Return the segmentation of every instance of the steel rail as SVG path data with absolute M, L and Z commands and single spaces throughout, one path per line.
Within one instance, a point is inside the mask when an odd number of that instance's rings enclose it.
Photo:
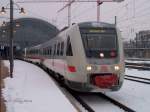
M 125 75 L 125 77 L 130 77 L 128 78 L 132 77 L 130 78 L 140 79 L 148 81 L 150 81 L 150 79 L 148 78 L 139 77 L 135 76 Z
M 97 93 L 98 96 L 106 99 L 115 105 L 123 109 L 124 110 L 126 111 L 124 112 L 136 112 L 136 111 L 128 107 L 120 102 L 117 101 L 102 93 Z
M 131 68 L 144 70 L 150 70 L 150 67 L 144 66 L 131 65 L 124 65 L 128 68 Z
M 127 80 L 133 81 L 146 84 L 150 84 L 150 82 L 147 82 L 134 79 L 128 78 L 124 78 Z
M 80 96 L 75 93 L 74 92 L 69 90 L 69 92 L 81 105 L 89 112 L 95 112 L 84 100 L 83 101 L 81 97 L 80 99 Z
M 125 62 L 126 66 L 127 66 L 131 67 L 129 66 L 133 67 L 131 66 L 135 67 L 133 66 L 138 67 L 139 67 L 143 68 L 141 67 L 145 68 L 149 68 L 150 70 L 150 63 L 135 63 L 129 62 Z

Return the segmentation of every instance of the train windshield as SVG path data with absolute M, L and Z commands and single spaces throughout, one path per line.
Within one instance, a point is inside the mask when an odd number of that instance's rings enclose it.
M 117 34 L 115 28 L 92 28 L 94 29 L 86 28 L 80 28 L 81 36 L 83 43 L 86 55 L 88 57 L 101 58 L 99 57 L 108 58 L 116 57 L 117 55 Z

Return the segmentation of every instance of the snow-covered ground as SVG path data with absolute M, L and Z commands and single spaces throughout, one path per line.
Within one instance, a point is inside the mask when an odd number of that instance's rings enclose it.
M 10 79 L 11 78 L 7 78 L 3 81 L 5 81 L 5 87 L 3 90 L 3 95 L 6 101 L 7 111 L 8 112 L 77 112 L 76 108 L 75 108 L 61 91 L 51 78 L 42 70 L 34 65 L 21 61 L 15 61 L 14 72 L 14 78 Z M 4 61 L 5 65 L 9 67 L 9 63 L 8 61 Z
M 126 75 L 135 76 L 145 78 L 149 78 L 150 80 L 150 71 L 142 70 L 134 69 L 130 68 L 126 68 Z
M 120 102 L 131 108 L 137 112 L 150 112 L 150 97 L 149 99 L 150 91 L 150 85 L 142 84 L 143 83 L 138 83 L 130 81 L 125 80 L 124 84 L 121 90 L 117 92 L 107 93 L 107 95 Z
M 107 93 L 107 95 L 128 106 L 133 109 L 137 112 L 150 112 L 150 85 L 136 82 L 125 80 L 123 86 L 120 91 L 117 92 Z M 126 74 L 134 76 L 149 78 L 150 78 L 150 71 L 143 71 L 139 70 L 141 71 L 134 69 L 128 69 L 127 67 L 126 72 Z
M 74 107 L 54 82 L 44 71 L 34 65 L 21 61 L 15 61 L 14 79 L 6 78 L 5 81 L 5 89 L 3 89 L 3 94 L 6 100 L 7 100 L 6 105 L 7 103 L 7 112 L 61 112 L 59 111 L 68 112 L 77 112 L 76 108 Z M 107 95 L 120 102 L 121 102 L 127 106 L 138 112 L 150 112 L 150 97 L 149 99 L 150 91 L 150 85 L 131 81 L 125 80 L 123 86 L 120 91 L 116 92 L 112 92 L 106 93 Z M 87 97 L 87 98 L 83 96 L 83 97 L 93 109 L 97 112 L 122 112 L 123 110 L 117 107 L 109 102 L 104 100 L 104 99 L 97 98 L 96 96 L 91 97 L 91 96 Z M 150 71 L 143 71 L 134 69 L 130 69 L 126 68 L 126 74 L 128 75 L 132 75 L 140 77 L 149 78 L 150 78 Z M 5 61 L 5 65 L 9 67 L 9 65 L 8 61 Z

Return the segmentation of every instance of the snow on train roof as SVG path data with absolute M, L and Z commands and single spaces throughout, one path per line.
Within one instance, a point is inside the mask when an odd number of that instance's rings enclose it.
M 81 27 L 106 27 L 113 28 L 117 26 L 115 24 L 111 24 L 103 22 L 98 22 L 94 21 L 96 22 L 83 22 L 78 24 L 80 28 Z

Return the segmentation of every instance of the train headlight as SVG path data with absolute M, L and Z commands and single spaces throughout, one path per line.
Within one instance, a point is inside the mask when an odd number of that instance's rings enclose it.
M 100 53 L 100 58 L 104 58 L 104 53 Z
M 87 66 L 86 69 L 87 71 L 91 71 L 92 69 L 92 67 L 91 66 Z
M 120 70 L 120 67 L 117 65 L 115 65 L 114 68 L 116 71 Z

